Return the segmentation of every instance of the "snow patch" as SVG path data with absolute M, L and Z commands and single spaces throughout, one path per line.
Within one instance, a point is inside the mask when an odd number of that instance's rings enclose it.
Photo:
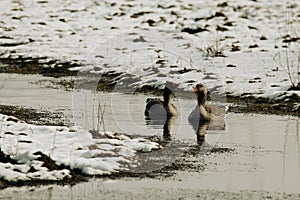
M 135 158 L 136 152 L 148 152 L 160 148 L 160 145 L 147 139 L 141 138 L 132 139 L 122 134 L 117 134 L 110 132 L 100 132 L 102 139 L 93 139 L 92 134 L 87 130 L 82 129 L 79 127 L 43 126 L 28 124 L 12 117 L 0 114 L 1 123 L 0 142 L 0 146 L 2 151 L 13 159 L 17 161 L 17 164 L 7 163 L 0 163 L 0 177 L 4 179 L 12 181 L 25 180 L 59 180 L 71 176 L 69 169 L 53 170 L 46 168 L 41 158 L 41 153 L 50 157 L 58 165 L 63 164 L 72 168 L 70 169 L 81 169 L 84 174 L 91 175 L 97 175 L 110 174 L 125 169 L 129 166 L 133 167 L 138 164 Z

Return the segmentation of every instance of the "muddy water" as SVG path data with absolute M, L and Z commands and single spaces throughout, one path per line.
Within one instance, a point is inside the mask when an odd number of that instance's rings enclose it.
M 88 91 L 82 91 L 80 92 L 73 92 L 73 102 L 74 120 L 75 124 L 91 129 L 92 128 L 101 130 L 106 129 L 108 130 L 126 133 L 130 135 L 152 136 L 154 135 L 161 136 L 163 125 L 156 121 L 146 120 L 144 114 L 145 107 L 148 96 L 116 93 L 101 93 L 96 95 Z M 173 102 L 179 111 L 180 115 L 176 118 L 170 126 L 170 134 L 174 139 L 187 140 L 194 140 L 195 136 L 194 131 L 188 122 L 187 118 L 190 113 L 196 106 L 196 100 L 178 99 L 174 98 Z M 216 140 L 219 134 L 223 131 L 209 131 L 209 134 L 214 135 Z M 98 123 L 99 115 L 101 119 L 101 113 L 103 113 L 105 127 L 103 127 L 103 123 Z M 101 111 L 99 108 L 99 103 L 101 107 Z
M 218 147 L 235 149 L 231 152 L 224 152 L 206 153 L 202 150 L 195 154 L 187 154 L 185 159 L 180 158 L 182 162 L 194 163 L 191 167 L 202 166 L 199 170 L 186 168 L 174 171 L 177 173 L 171 177 L 163 178 L 123 178 L 115 180 L 94 179 L 87 183 L 80 183 L 72 187 L 67 186 L 63 187 L 54 185 L 37 187 L 8 188 L 0 192 L 0 197 L 14 198 L 25 197 L 29 199 L 55 199 L 63 197 L 67 199 L 75 199 L 112 198 L 119 199 L 123 197 L 129 199 L 143 195 L 147 197 L 160 197 L 177 198 L 177 194 L 186 196 L 211 191 L 236 192 L 245 191 L 269 191 L 272 198 L 274 192 L 300 193 L 300 119 L 295 117 L 266 115 L 249 115 L 229 113 L 226 116 L 226 131 L 207 132 L 207 145 Z M 109 93 L 95 95 L 87 91 L 64 92 L 59 90 L 46 89 L 28 83 L 27 77 L 13 87 L 13 82 L 21 81 L 20 77 L 14 77 L 11 81 L 7 79 L 5 85 L 1 91 L 0 101 L 9 103 L 40 107 L 55 108 L 57 104 L 62 108 L 71 111 L 75 116 L 73 120 L 75 124 L 97 129 L 97 120 L 91 120 L 99 117 L 97 105 L 101 104 L 104 113 L 105 127 L 101 125 L 98 129 L 103 129 L 147 136 L 153 135 L 162 136 L 162 125 L 147 125 L 143 115 L 146 96 L 142 95 L 123 95 L 119 93 Z M 181 114 L 175 121 L 171 128 L 172 140 L 184 143 L 185 150 L 191 149 L 196 143 L 194 131 L 189 125 L 186 118 L 195 105 L 194 100 L 175 99 L 175 103 L 179 109 Z M 51 94 L 46 97 L 42 94 Z M 24 89 L 18 89 L 20 85 Z M 176 146 L 173 148 L 176 153 Z
M 3 86 L 0 90 L 0 102 L 3 104 L 15 105 L 57 111 L 63 111 L 65 115 L 69 116 L 74 125 L 78 125 L 90 129 L 106 130 L 120 132 L 132 135 L 151 136 L 156 135 L 161 136 L 162 132 L 162 125 L 145 120 L 144 113 L 146 99 L 150 96 L 141 95 L 123 94 L 117 92 L 111 93 L 100 93 L 96 94 L 89 91 L 67 91 L 49 88 L 53 86 L 50 81 L 59 81 L 57 79 L 35 75 L 1 74 L 0 75 L 0 82 Z M 195 100 L 184 100 L 175 98 L 174 103 L 181 114 L 175 120 L 171 127 L 171 134 L 173 138 L 183 140 L 196 140 L 192 128 L 187 121 L 187 117 L 196 104 Z M 105 126 L 97 121 L 103 116 Z M 99 113 L 99 103 L 104 111 Z M 219 133 L 214 132 L 217 140 Z
M 55 90 L 47 88 L 47 84 L 43 84 L 43 86 L 41 89 L 40 84 L 34 84 L 38 81 L 60 80 L 58 79 L 49 78 L 37 75 L 30 75 L 8 74 L 0 74 L 0 86 L 2 86 L 0 90 L 1 95 L 0 100 L 2 104 L 20 105 L 25 106 L 29 106 L 37 108 L 52 108 L 61 109 L 59 108 L 65 109 L 71 106 L 72 100 L 70 93 L 62 90 Z

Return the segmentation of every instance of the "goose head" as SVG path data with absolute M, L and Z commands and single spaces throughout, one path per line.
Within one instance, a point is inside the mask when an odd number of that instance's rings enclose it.
M 201 84 L 197 84 L 194 88 L 194 93 L 196 94 L 199 106 L 200 104 L 204 105 L 207 99 L 208 92 L 204 84 L 200 83 Z
M 164 92 L 164 96 L 166 95 L 170 95 L 174 93 L 174 92 L 178 87 L 180 85 L 172 82 L 167 81 L 165 85 Z

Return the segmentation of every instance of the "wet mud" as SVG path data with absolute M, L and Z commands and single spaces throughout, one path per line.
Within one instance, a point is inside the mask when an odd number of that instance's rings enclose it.
M 40 74 L 44 76 L 51 77 L 73 76 L 77 75 L 77 73 L 78 72 L 69 70 L 70 68 L 79 66 L 79 64 L 74 62 L 64 62 L 56 60 L 53 60 L 47 61 L 47 58 L 33 58 L 29 57 L 29 58 L 18 56 L 20 57 L 14 57 L 2 58 L 1 56 L 0 61 L 1 66 L 0 69 L 0 73 L 8 73 L 29 74 Z
M 0 104 L 0 113 L 11 116 L 13 116 L 19 119 L 28 123 L 30 123 L 38 125 L 45 125 L 60 126 L 69 125 L 70 123 L 66 118 L 63 113 L 64 112 L 55 112 L 51 111 L 39 110 L 32 108 L 30 108 L 23 106 L 6 105 Z

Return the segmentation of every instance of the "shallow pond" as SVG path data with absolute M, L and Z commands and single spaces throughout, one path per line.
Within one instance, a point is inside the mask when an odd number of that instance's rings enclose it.
M 55 185 L 36 187 L 7 188 L 0 192 L 0 198 L 17 198 L 24 197 L 30 199 L 55 199 L 63 197 L 65 199 L 108 197 L 126 196 L 130 199 L 135 194 L 143 193 L 152 194 L 164 193 L 166 196 L 180 190 L 190 190 L 194 191 L 207 190 L 234 192 L 242 190 L 299 193 L 300 189 L 300 119 L 296 117 L 265 115 L 256 115 L 228 113 L 226 117 L 226 131 L 208 131 L 206 144 L 197 154 L 187 154 L 182 163 L 195 163 L 190 166 L 203 166 L 199 170 L 184 168 L 186 169 L 175 170 L 176 174 L 170 177 L 159 178 L 122 178 L 113 180 L 93 179 L 86 183 L 80 183 L 72 187 Z M 54 110 L 58 108 L 66 111 L 71 117 L 74 113 L 73 123 L 93 129 L 120 131 L 128 134 L 146 136 L 162 136 L 162 125 L 147 125 L 143 114 L 147 95 L 126 95 L 118 93 L 102 93 L 96 95 L 88 91 L 78 91 L 70 92 L 44 88 L 27 83 L 39 78 L 32 76 L 11 75 L 6 81 L 1 91 L 0 102 L 21 105 L 52 109 Z M 165 161 L 170 163 L 175 161 L 177 156 L 182 156 L 184 151 L 194 148 L 196 139 L 194 131 L 187 121 L 187 116 L 194 107 L 196 102 L 192 99 L 175 99 L 175 103 L 181 113 L 171 126 L 172 141 L 166 148 L 171 148 L 171 159 Z M 234 149 L 230 152 L 211 152 L 205 151 L 205 147 L 220 147 Z M 104 128 L 103 123 L 98 126 L 98 121 L 101 121 L 101 113 L 98 108 L 100 102 L 104 116 Z M 166 154 L 162 153 L 159 162 L 166 158 Z M 156 165 L 150 165 L 141 170 L 148 170 Z

